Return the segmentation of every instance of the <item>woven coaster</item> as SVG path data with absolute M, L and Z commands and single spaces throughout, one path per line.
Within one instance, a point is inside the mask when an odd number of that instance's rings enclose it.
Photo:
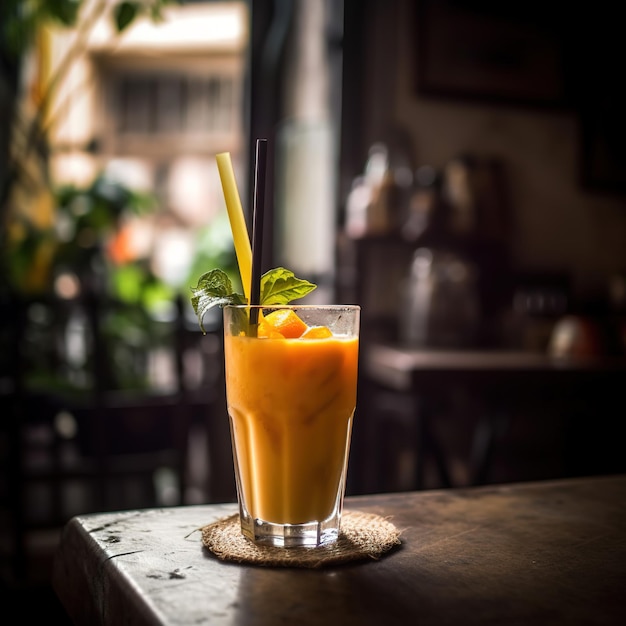
M 398 530 L 391 522 L 377 515 L 358 511 L 344 511 L 338 540 L 329 546 L 309 547 L 294 547 L 286 548 L 256 545 L 242 535 L 238 514 L 223 518 L 201 528 L 203 546 L 221 560 L 255 565 L 281 567 L 316 568 L 367 559 L 377 559 L 394 547 L 401 543 Z

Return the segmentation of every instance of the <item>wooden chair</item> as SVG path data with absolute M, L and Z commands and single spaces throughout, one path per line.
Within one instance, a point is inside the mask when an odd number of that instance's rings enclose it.
M 160 382 L 150 388 L 124 389 L 118 376 L 105 326 L 109 315 L 124 311 L 124 305 L 90 295 L 74 301 L 12 301 L 3 325 L 11 328 L 13 372 L 0 397 L 2 416 L 0 436 L 4 480 L 0 485 L 3 552 L 10 576 L 17 580 L 32 577 L 34 538 L 52 534 L 51 551 L 62 526 L 73 515 L 105 511 L 142 508 L 185 503 L 189 485 L 189 442 L 194 433 L 204 430 L 208 446 L 206 453 L 211 459 L 211 481 L 200 498 L 203 502 L 235 499 L 224 391 L 221 323 L 209 324 L 207 338 L 199 332 L 197 323 L 187 317 L 183 299 L 177 299 L 174 317 L 163 324 L 165 329 L 162 356 L 171 356 L 171 375 L 167 386 Z M 37 387 L 27 375 L 37 359 L 55 373 L 58 385 Z M 86 339 L 81 346 L 82 368 L 68 360 L 67 344 L 75 341 L 76 319 Z M 37 332 L 29 324 L 34 311 L 47 311 L 48 319 Z M 83 384 L 81 391 L 58 384 L 59 379 Z M 40 340 L 35 333 L 47 328 L 50 335 Z M 130 354 L 145 364 L 146 354 Z M 34 345 L 37 350 L 26 353 Z

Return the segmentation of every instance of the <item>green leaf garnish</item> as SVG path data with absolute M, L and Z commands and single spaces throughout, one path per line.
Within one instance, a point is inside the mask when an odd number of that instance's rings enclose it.
M 231 281 L 227 274 L 219 269 L 213 269 L 201 276 L 196 287 L 192 289 L 191 303 L 197 316 L 202 333 L 206 332 L 203 325 L 203 319 L 206 312 L 215 306 L 223 307 L 228 304 L 238 305 L 247 303 L 247 299 L 242 295 L 234 292 Z M 280 267 L 268 271 L 261 277 L 260 292 L 260 304 L 265 305 L 273 305 L 288 304 L 294 300 L 305 296 L 315 289 L 316 285 L 306 280 L 297 278 L 294 273 L 284 268 Z
M 305 280 L 297 278 L 294 273 L 281 267 L 267 271 L 261 278 L 260 291 L 260 303 L 264 305 L 273 305 L 288 304 L 293 300 L 301 298 L 305 296 L 315 289 L 316 285 Z
M 246 301 L 244 297 L 234 292 L 231 281 L 227 274 L 218 268 L 205 273 L 199 278 L 197 286 L 192 289 L 191 303 L 198 318 L 199 324 L 202 332 L 206 334 L 203 324 L 203 319 L 208 310 L 216 306 L 223 306 L 227 304 L 245 304 Z

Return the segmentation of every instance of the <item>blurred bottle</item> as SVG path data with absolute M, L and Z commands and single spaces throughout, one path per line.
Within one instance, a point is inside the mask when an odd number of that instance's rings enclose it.
M 355 238 L 386 233 L 389 227 L 388 218 L 381 203 L 378 201 L 379 189 L 383 182 L 389 166 L 388 148 L 383 143 L 376 143 L 370 148 L 367 161 L 362 175 L 355 178 L 346 202 L 346 218 L 345 229 L 348 236 Z
M 507 198 L 507 186 L 503 163 L 497 158 L 460 155 L 451 159 L 445 164 L 442 174 L 442 196 L 449 208 L 447 219 L 447 229 L 451 236 L 460 241 L 475 239 L 506 244 L 509 237 L 509 210 Z
M 609 277 L 608 286 L 608 294 L 609 312 L 611 319 L 611 326 L 614 343 L 614 352 L 622 355 L 626 355 L 626 272 L 616 272 Z
M 467 237 L 473 235 L 476 229 L 476 195 L 473 186 L 473 174 L 470 161 L 466 158 L 458 157 L 449 161 L 444 168 L 443 194 L 450 208 L 447 225 L 450 232 L 459 237 Z
M 408 241 L 416 241 L 430 230 L 437 227 L 438 222 L 441 218 L 440 176 L 435 168 L 429 165 L 422 165 L 415 171 L 414 183 L 408 204 L 408 208 L 406 218 L 401 228 L 401 235 Z
M 384 143 L 376 143 L 371 146 L 363 174 L 354 179 L 346 204 L 346 218 L 345 229 L 348 236 L 355 238 L 388 234 L 399 231 L 406 212 L 409 191 L 412 183 L 411 171 L 407 166 L 399 165 L 392 167 L 389 150 Z
M 409 276 L 403 286 L 400 325 L 401 340 L 408 345 L 418 347 L 447 348 L 465 348 L 475 344 L 478 334 L 480 315 L 480 305 L 476 287 L 477 273 L 475 266 L 456 253 L 425 248 L 418 248 L 414 254 Z

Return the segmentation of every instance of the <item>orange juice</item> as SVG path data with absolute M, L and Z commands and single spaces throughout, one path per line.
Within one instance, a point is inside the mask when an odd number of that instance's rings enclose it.
M 277 525 L 295 525 L 326 521 L 341 512 L 352 424 L 356 403 L 358 348 L 358 334 L 325 336 L 321 333 L 309 333 L 310 338 L 256 337 L 237 332 L 231 334 L 225 326 L 225 355 L 227 400 L 230 419 L 238 489 L 243 516 Z

